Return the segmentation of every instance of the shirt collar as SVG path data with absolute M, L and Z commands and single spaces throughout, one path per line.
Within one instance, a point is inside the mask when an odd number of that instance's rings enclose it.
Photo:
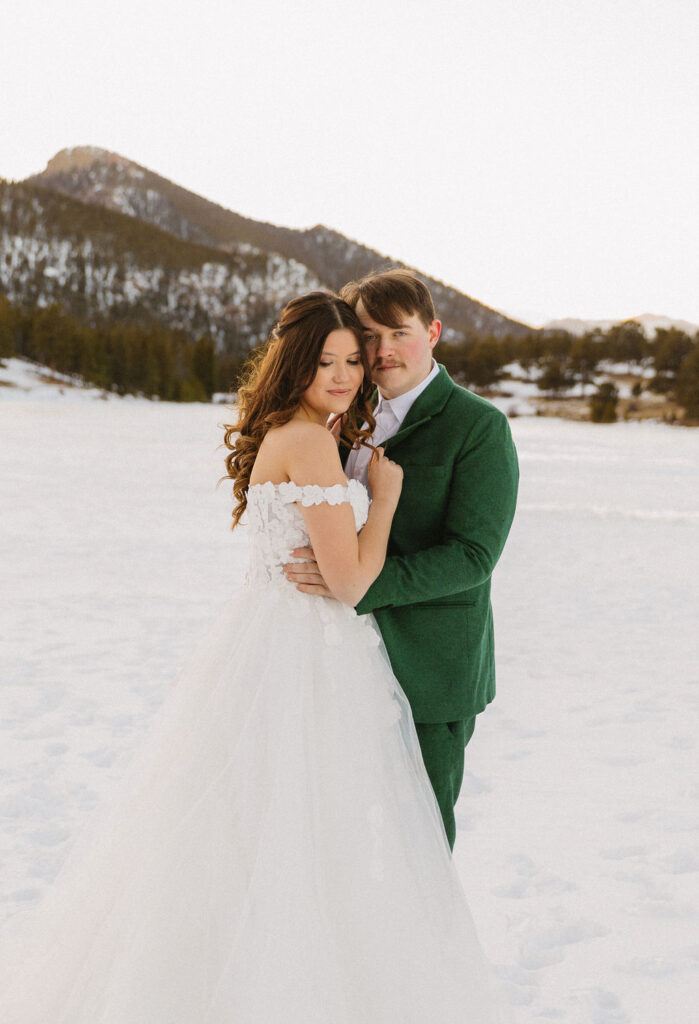
M 383 407 L 388 407 L 392 411 L 400 426 L 407 415 L 414 402 L 439 373 L 439 366 L 433 358 L 430 372 L 426 378 L 409 391 L 392 399 L 386 399 L 380 394 L 374 414 L 379 413 Z

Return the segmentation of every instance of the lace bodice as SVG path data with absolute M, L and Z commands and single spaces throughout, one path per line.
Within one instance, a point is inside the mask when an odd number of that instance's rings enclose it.
M 367 489 L 360 481 L 350 480 L 347 485 L 338 484 L 328 487 L 313 485 L 300 486 L 292 482 L 255 484 L 248 487 L 247 518 L 249 529 L 249 560 L 248 582 L 263 583 L 279 580 L 285 582 L 282 565 L 293 560 L 289 553 L 293 548 L 309 546 L 310 541 L 299 505 L 309 506 L 326 502 L 332 505 L 349 502 L 353 510 L 357 531 L 365 524 L 368 515 L 369 501 Z

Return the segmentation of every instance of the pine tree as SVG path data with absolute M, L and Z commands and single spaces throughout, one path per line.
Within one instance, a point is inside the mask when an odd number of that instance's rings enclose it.
M 573 376 L 579 380 L 581 385 L 581 394 L 585 394 L 585 386 L 592 381 L 602 355 L 601 346 L 587 333 L 575 339 L 570 349 L 570 368 Z
M 699 419 L 699 343 L 695 343 L 691 351 L 686 355 L 679 368 L 677 375 L 675 393 L 678 402 L 685 410 L 687 417 L 691 419 Z
M 655 375 L 651 382 L 651 386 L 656 392 L 664 393 L 672 390 L 681 365 L 686 356 L 691 352 L 693 345 L 691 338 L 684 332 L 674 327 L 667 329 L 657 329 L 652 349 Z
M 200 382 L 209 401 L 215 389 L 215 347 L 212 338 L 201 336 L 194 345 L 192 363 L 194 375 Z
M 647 343 L 641 325 L 636 321 L 631 320 L 612 325 L 606 333 L 609 358 L 615 362 L 627 364 L 627 368 L 630 372 L 631 364 L 640 364 L 643 360 L 646 351 Z
M 602 423 L 609 423 L 616 422 L 617 418 L 617 413 L 618 391 L 615 385 L 610 382 L 603 382 L 595 393 L 590 397 L 590 417 L 593 422 Z
M 536 382 L 539 390 L 549 392 L 553 398 L 573 387 L 575 381 L 568 370 L 566 361 L 559 356 L 550 353 L 545 359 L 543 372 Z
M 498 380 L 503 362 L 503 354 L 498 344 L 493 338 L 476 342 L 464 348 L 461 369 L 467 384 L 474 387 L 486 388 Z
M 10 357 L 15 354 L 14 321 L 13 311 L 9 302 L 4 296 L 0 295 L 0 359 Z

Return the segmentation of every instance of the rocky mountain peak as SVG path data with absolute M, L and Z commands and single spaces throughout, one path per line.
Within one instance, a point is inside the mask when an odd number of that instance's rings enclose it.
M 85 169 L 96 163 L 113 166 L 122 171 L 142 170 L 137 164 L 119 154 L 94 146 L 76 146 L 63 149 L 49 160 L 43 174 L 62 174 Z

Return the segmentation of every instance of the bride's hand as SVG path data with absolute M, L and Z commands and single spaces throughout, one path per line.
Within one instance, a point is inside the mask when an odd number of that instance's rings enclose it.
M 327 428 L 331 433 L 339 447 L 341 433 L 346 414 L 340 413 L 330 418 L 326 424 Z
M 368 469 L 368 481 L 374 501 L 381 500 L 392 503 L 394 510 L 398 503 L 403 483 L 403 471 L 401 467 L 386 456 L 383 448 L 379 446 L 372 455 Z

